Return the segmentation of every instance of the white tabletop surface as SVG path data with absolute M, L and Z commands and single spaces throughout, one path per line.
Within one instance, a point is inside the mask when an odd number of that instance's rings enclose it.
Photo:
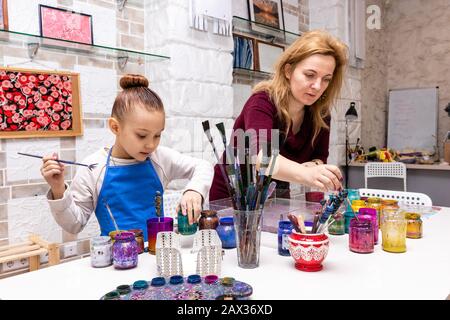
M 407 253 L 388 253 L 381 249 L 381 232 L 379 242 L 373 254 L 357 254 L 348 250 L 348 235 L 336 236 L 330 235 L 330 246 L 328 255 L 323 263 L 324 267 L 322 271 L 312 273 L 295 270 L 293 257 L 280 256 L 277 252 L 277 234 L 263 233 L 261 251 L 260 266 L 255 269 L 243 269 L 237 266 L 236 249 L 226 250 L 223 261 L 221 277 L 230 276 L 250 284 L 253 288 L 252 299 L 288 300 L 319 299 L 445 299 L 450 293 L 450 208 L 443 208 L 440 212 L 423 221 L 424 237 L 420 239 L 407 239 Z M 127 270 L 117 270 L 113 267 L 101 268 L 91 268 L 89 257 L 26 273 L 0 280 L 0 299 L 56 299 L 92 299 L 97 300 L 120 284 L 131 284 L 137 280 L 149 280 L 156 276 L 156 257 L 144 252 L 139 257 L 138 267 Z M 195 272 L 195 266 L 192 254 L 183 254 L 185 276 Z

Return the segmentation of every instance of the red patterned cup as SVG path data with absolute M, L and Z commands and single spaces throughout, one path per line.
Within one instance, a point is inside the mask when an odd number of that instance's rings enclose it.
M 295 261 L 295 266 L 298 270 L 310 272 L 319 271 L 323 269 L 322 263 L 327 255 L 329 247 L 329 241 L 328 236 L 323 233 L 315 234 L 302 234 L 293 230 L 289 237 L 289 250 L 291 255 Z

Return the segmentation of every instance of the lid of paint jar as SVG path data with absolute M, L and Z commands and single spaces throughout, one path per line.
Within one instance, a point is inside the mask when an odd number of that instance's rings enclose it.
M 131 288 L 130 285 L 121 285 L 117 286 L 116 290 L 117 290 L 119 294 L 123 295 L 124 294 L 129 294 L 127 293 L 131 292 Z
M 410 212 L 406 212 L 405 214 L 405 218 L 409 220 L 419 220 L 421 219 L 421 215 L 417 213 Z
M 104 296 L 104 300 L 108 300 L 119 299 L 120 296 L 118 292 L 116 291 L 112 291 L 108 293 Z
M 367 198 L 367 203 L 373 204 L 375 203 L 379 204 L 377 203 L 381 203 L 381 198 L 375 197 L 371 197 Z
M 283 221 L 279 221 L 279 228 L 282 229 L 292 229 L 293 227 L 293 225 L 291 221 L 281 220 Z
M 224 286 L 232 286 L 235 280 L 233 277 L 225 277 L 221 280 L 221 284 Z
M 201 276 L 197 274 L 193 274 L 195 275 L 189 275 L 187 281 L 189 283 L 193 284 L 201 282 Z
M 148 288 L 148 284 L 147 281 L 143 280 L 137 280 L 139 281 L 135 281 L 133 285 L 133 289 L 137 289 L 137 290 L 141 289 L 145 289 Z
M 375 208 L 360 208 L 358 214 L 375 215 L 377 215 L 377 212 Z
M 218 276 L 216 275 L 207 275 L 205 278 L 205 283 L 210 284 L 212 284 L 218 281 Z
M 116 234 L 115 239 L 117 241 L 122 241 L 131 240 L 135 238 L 135 237 L 134 233 L 130 232 L 121 232 L 123 233 Z
M 160 286 L 164 286 L 166 283 L 166 281 L 164 277 L 156 277 L 151 280 L 151 286 L 160 287 Z
M 170 284 L 176 285 L 174 284 L 179 284 L 183 283 L 184 279 L 183 280 L 183 276 L 179 275 L 175 275 L 170 277 L 170 282 L 169 280 Z
M 209 217 L 217 215 L 217 211 L 211 210 L 204 210 L 202 211 L 201 212 L 201 216 Z
M 351 202 L 353 206 L 363 206 L 365 205 L 365 201 L 363 200 L 352 200 L 352 202 Z
M 232 216 L 225 216 L 227 217 L 223 217 L 219 219 L 219 223 L 223 225 L 233 225 L 234 219 Z
M 115 237 L 119 234 L 126 232 L 128 231 L 122 230 L 115 230 L 110 232 L 108 233 L 110 234 L 108 234 L 112 240 L 115 240 Z

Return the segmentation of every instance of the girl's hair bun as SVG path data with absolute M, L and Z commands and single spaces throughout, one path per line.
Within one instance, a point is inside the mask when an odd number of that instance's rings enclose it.
M 120 85 L 123 90 L 136 87 L 143 87 L 147 88 L 149 86 L 149 82 L 147 78 L 145 76 L 136 74 L 125 74 L 120 80 Z

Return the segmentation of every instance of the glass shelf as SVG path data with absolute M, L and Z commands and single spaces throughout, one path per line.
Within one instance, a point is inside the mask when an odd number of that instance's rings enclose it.
M 249 69 L 243 68 L 233 68 L 233 75 L 240 75 L 250 77 L 267 79 L 271 77 L 272 75 L 272 73 L 268 73 L 266 72 Z
M 241 17 L 233 16 L 233 32 L 250 35 L 254 37 L 259 38 L 268 42 L 274 43 L 291 44 L 302 35 L 276 28 L 260 23 L 248 20 Z
M 110 47 L 99 45 L 91 45 L 65 40 L 56 39 L 13 31 L 3 30 L 0 29 L 0 42 L 12 43 L 16 42 L 20 43 L 23 42 L 27 44 L 35 54 L 40 47 L 61 52 L 103 56 L 107 58 L 115 58 L 121 63 L 129 61 L 135 61 L 141 64 L 142 63 L 158 60 L 170 59 L 169 57 L 161 55 L 152 54 L 145 52 L 141 52 L 127 49 Z M 30 57 L 33 58 L 34 55 Z

